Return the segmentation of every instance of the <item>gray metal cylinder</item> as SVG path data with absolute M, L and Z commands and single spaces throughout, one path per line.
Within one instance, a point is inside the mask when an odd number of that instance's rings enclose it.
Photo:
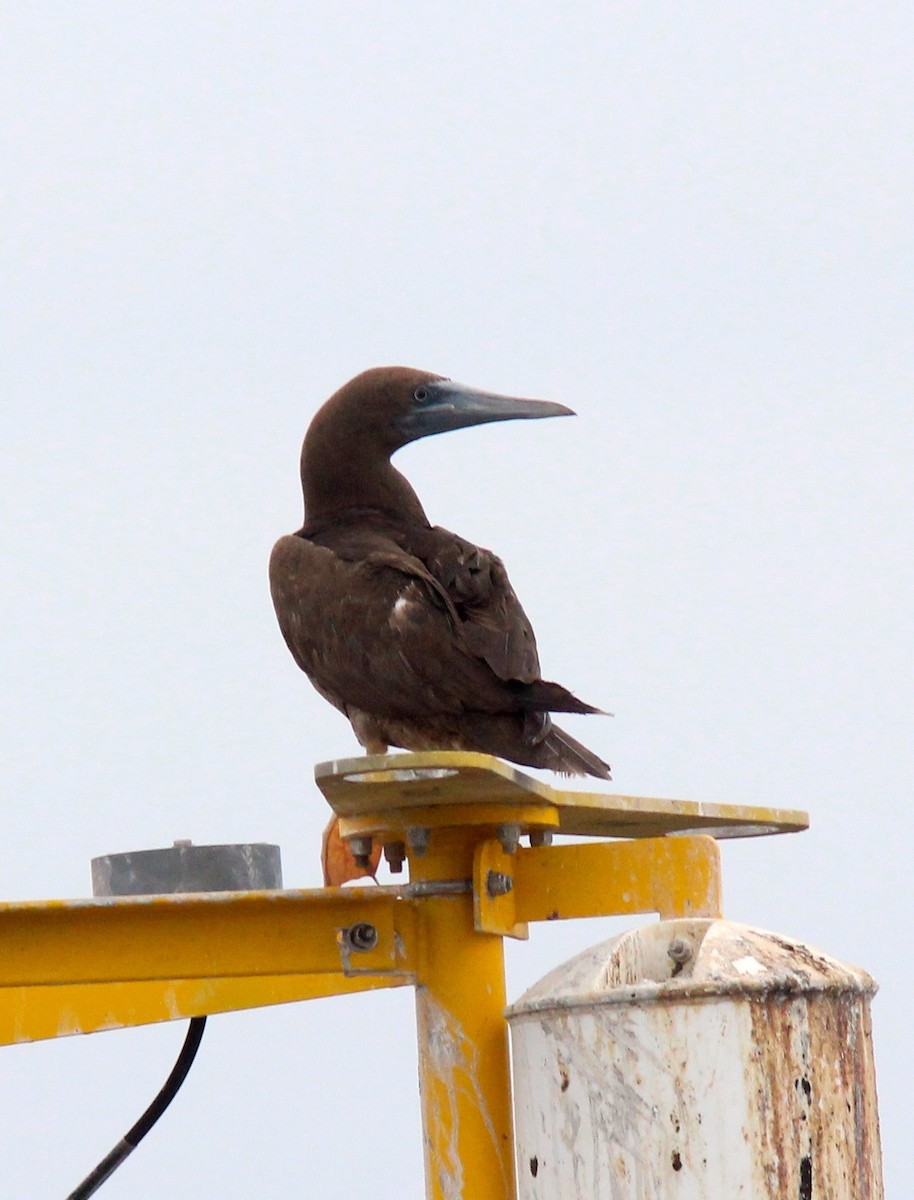
M 198 846 L 180 840 L 171 847 L 106 855 L 94 858 L 91 863 L 94 897 L 277 889 L 282 887 L 280 847 L 270 844 L 234 844 Z
M 729 1196 L 752 1200 L 880 1200 L 883 1194 L 870 1013 L 875 984 L 870 976 L 797 942 L 722 920 L 678 920 L 658 923 L 619 936 L 569 961 L 538 983 L 508 1010 L 514 1067 L 519 1200 L 723 1200 Z

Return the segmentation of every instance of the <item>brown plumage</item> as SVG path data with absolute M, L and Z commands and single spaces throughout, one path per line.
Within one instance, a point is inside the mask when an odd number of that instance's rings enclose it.
M 609 778 L 608 765 L 552 723 L 549 712 L 598 713 L 560 685 L 541 679 L 534 633 L 497 556 L 441 528 L 431 526 L 413 489 L 389 461 L 396 449 L 420 437 L 487 421 L 571 415 L 563 405 L 484 394 L 421 370 L 397 367 L 367 370 L 340 389 L 316 414 L 305 437 L 301 461 L 306 520 L 302 529 L 277 541 L 270 562 L 271 591 L 281 631 L 294 657 L 319 692 L 349 718 L 357 738 L 369 753 L 384 753 L 390 744 L 413 750 L 456 749 L 487 752 L 526 765 Z

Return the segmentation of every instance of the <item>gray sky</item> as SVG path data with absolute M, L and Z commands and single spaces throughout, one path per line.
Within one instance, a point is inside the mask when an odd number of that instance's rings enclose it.
M 325 806 L 311 781 L 314 762 L 357 752 L 348 724 L 316 696 L 287 653 L 270 608 L 265 566 L 274 537 L 299 525 L 298 445 L 313 410 L 332 390 L 365 366 L 402 361 L 490 389 L 551 398 L 577 408 L 576 421 L 493 426 L 418 443 L 398 456 L 433 520 L 501 553 L 537 631 L 544 672 L 617 716 L 569 719 L 568 728 L 612 763 L 618 792 L 808 808 L 813 828 L 805 835 L 725 846 L 726 915 L 801 938 L 874 972 L 882 986 L 874 1010 L 888 1196 L 904 1194 L 910 1102 L 910 956 L 892 933 L 910 917 L 912 639 L 912 181 L 914 11 L 909 4 L 522 3 L 477 6 L 429 3 L 4 4 L 0 37 L 2 204 L 0 463 L 2 896 L 10 899 L 86 895 L 92 855 L 172 842 L 279 841 L 288 886 L 315 886 Z M 105 1197 L 370 1195 L 380 1200 L 422 1193 L 411 994 L 400 991 L 214 1019 L 177 1105 L 104 1190 Z M 4 1049 L 0 1077 L 0 1177 L 8 1195 L 62 1197 L 133 1122 L 168 1072 L 185 1029 L 173 1025 Z M 539 929 L 509 953 L 511 995 L 617 925 L 598 922 Z

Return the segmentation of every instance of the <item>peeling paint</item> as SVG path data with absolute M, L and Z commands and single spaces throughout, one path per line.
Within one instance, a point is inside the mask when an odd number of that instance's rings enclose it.
M 764 973 L 767 968 L 750 954 L 734 960 L 732 964 L 734 970 L 741 975 L 756 975 Z
M 464 1194 L 464 1178 L 460 1150 L 461 1097 L 465 1100 L 479 1117 L 500 1161 L 503 1165 L 503 1152 L 479 1079 L 479 1050 L 465 1034 L 458 1021 L 423 987 L 417 990 L 417 1011 L 420 1045 L 426 1058 L 426 1068 L 435 1082 L 422 1096 L 425 1109 L 426 1155 L 431 1174 L 436 1177 L 444 1200 L 474 1200 Z M 443 1131 L 436 1145 L 430 1143 L 428 1130 Z M 502 1165 L 502 1174 L 506 1194 L 510 1183 Z

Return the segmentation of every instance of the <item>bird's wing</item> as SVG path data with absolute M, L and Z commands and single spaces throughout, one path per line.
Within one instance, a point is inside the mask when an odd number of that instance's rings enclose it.
M 459 617 L 461 632 L 470 651 L 483 660 L 501 680 L 531 683 L 539 678 L 540 668 L 533 629 L 511 585 L 501 559 L 490 551 L 477 546 L 442 528 L 434 528 L 423 532 L 413 550 L 447 594 Z
M 322 695 L 344 711 L 354 708 L 382 716 L 423 716 L 430 713 L 503 712 L 514 707 L 509 690 L 465 636 L 468 621 L 462 619 L 445 586 L 416 558 L 385 539 L 361 545 L 362 556 L 343 557 L 330 547 L 293 535 L 280 539 L 273 551 L 270 568 L 271 589 L 280 627 L 293 656 Z

